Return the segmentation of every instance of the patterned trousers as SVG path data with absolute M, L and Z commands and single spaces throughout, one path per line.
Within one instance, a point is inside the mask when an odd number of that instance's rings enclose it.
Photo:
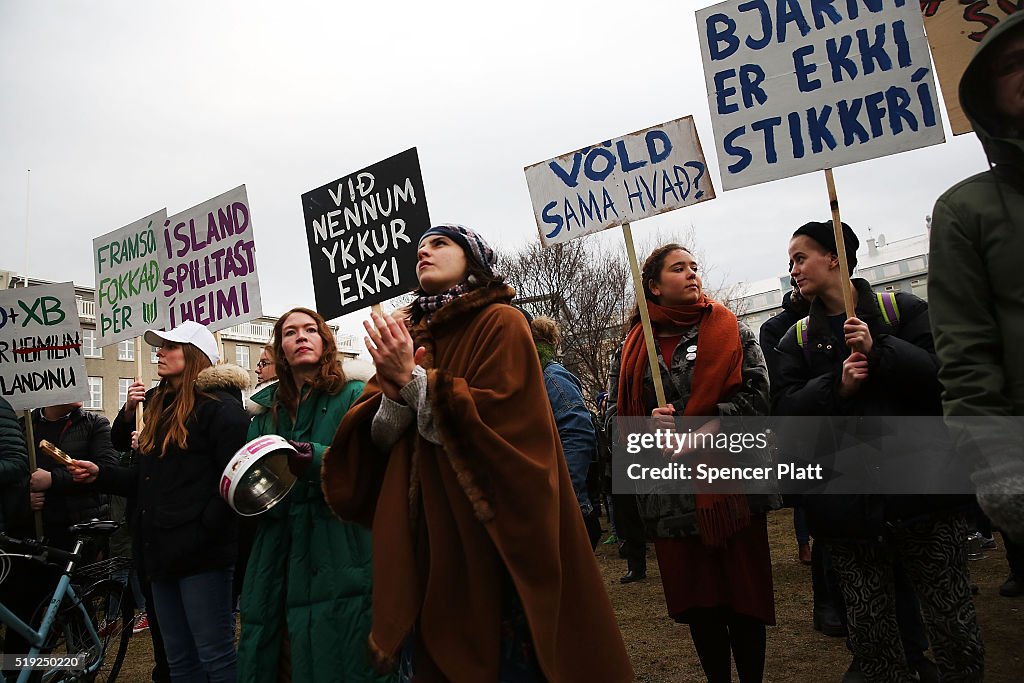
M 965 542 L 968 527 L 962 516 L 948 516 L 903 527 L 892 528 L 884 541 L 875 543 L 830 543 L 832 558 L 846 604 L 850 641 L 863 673 L 869 681 L 901 683 L 917 680 L 907 665 L 896 620 L 893 560 L 898 557 L 917 594 L 930 643 L 943 681 L 981 681 L 983 677 L 984 650 L 968 579 Z

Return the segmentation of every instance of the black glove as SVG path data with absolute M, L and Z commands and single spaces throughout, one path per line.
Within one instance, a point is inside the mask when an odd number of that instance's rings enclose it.
M 296 451 L 295 453 L 289 452 L 288 457 L 288 469 L 297 477 L 302 477 L 312 462 L 313 458 L 313 448 L 311 444 L 307 442 L 299 442 L 288 440 L 288 442 Z

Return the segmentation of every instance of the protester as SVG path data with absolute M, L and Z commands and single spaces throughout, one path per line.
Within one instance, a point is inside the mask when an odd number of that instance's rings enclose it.
M 138 437 L 140 454 L 132 467 L 102 466 L 76 459 L 77 481 L 95 481 L 100 489 L 137 499 L 134 516 L 135 554 L 140 568 L 152 582 L 152 592 L 173 681 L 235 682 L 236 670 L 231 599 L 232 571 L 237 551 L 235 514 L 217 492 L 222 472 L 235 452 L 244 444 L 248 420 L 241 403 L 241 391 L 249 386 L 248 372 L 234 365 L 218 365 L 218 345 L 212 334 L 198 323 L 187 321 L 167 332 L 147 330 L 144 340 L 157 348 L 159 385 L 147 392 L 141 381 L 129 385 L 127 401 L 115 419 L 111 435 L 115 446 L 125 450 L 130 446 L 137 404 L 145 402 L 144 426 Z
M 541 316 L 531 319 L 530 328 L 540 359 L 545 387 L 553 412 L 565 459 L 576 496 L 587 530 L 592 548 L 596 548 L 601 532 L 599 517 L 590 499 L 587 485 L 589 470 L 596 457 L 597 439 L 594 423 L 584 401 L 581 384 L 578 378 L 554 359 L 562 337 L 557 322 L 550 318 Z
M 30 475 L 29 486 L 20 493 L 30 500 L 31 509 L 42 513 L 43 533 L 47 544 L 71 551 L 77 541 L 69 530 L 70 525 L 98 518 L 104 519 L 110 516 L 109 497 L 92 488 L 76 487 L 68 468 L 45 454 L 38 445 L 45 439 L 73 457 L 106 465 L 117 464 L 118 455 L 111 444 L 109 421 L 101 415 L 82 410 L 80 402 L 48 406 L 31 412 L 37 458 L 37 469 Z M 23 620 L 29 621 L 38 607 L 52 592 L 61 570 L 53 565 L 41 566 L 20 560 L 15 562 L 7 578 L 4 604 Z M 28 652 L 29 644 L 10 628 L 6 630 L 4 652 L 23 654 Z M 35 537 L 32 516 L 22 515 L 19 523 L 13 524 L 10 532 L 12 536 Z M 97 542 L 89 542 L 82 548 L 83 561 L 87 563 L 95 560 L 101 548 Z
M 306 308 L 294 308 L 279 318 L 274 328 L 272 356 L 278 381 L 250 397 L 262 410 L 249 425 L 248 440 L 272 433 L 288 439 L 299 451 L 289 459 L 289 469 L 299 478 L 284 500 L 259 516 L 241 599 L 241 637 L 239 645 L 239 680 L 247 683 L 292 680 L 314 683 L 343 680 L 375 681 L 366 650 L 366 638 L 370 628 L 371 598 L 371 538 L 366 529 L 336 519 L 324 502 L 321 486 L 321 460 L 343 416 L 362 391 L 373 370 L 364 361 L 347 361 L 340 366 L 334 335 L 319 313 Z
M 274 344 L 272 342 L 264 345 L 261 351 L 259 359 L 256 366 L 257 384 L 257 391 L 268 383 L 277 379 L 274 351 Z
M 236 612 L 240 612 L 239 606 L 249 559 L 259 520 L 257 516 L 239 518 L 239 533 L 238 554 L 233 581 L 232 603 L 235 607 Z M 274 357 L 273 342 L 263 345 L 256 368 L 257 383 L 252 395 L 245 399 L 245 408 L 250 417 L 254 417 L 266 411 L 265 407 L 253 401 L 252 397 L 258 394 L 277 380 Z
M 804 564 L 808 563 L 808 550 L 810 556 L 812 591 L 812 624 L 814 629 L 830 637 L 846 637 L 845 608 L 826 547 L 818 542 L 810 543 L 810 533 L 802 500 L 798 497 L 793 497 L 794 530 L 798 541 L 798 560 Z M 809 312 L 809 302 L 800 295 L 799 289 L 793 280 L 792 290 L 784 294 L 782 305 L 783 310 L 762 324 L 759 333 L 759 340 L 769 373 L 770 385 L 774 391 L 779 380 L 778 365 L 781 356 L 778 351 L 778 344 L 789 329 Z
M 929 276 L 928 291 L 936 350 L 941 364 L 939 376 L 944 388 L 943 407 L 948 422 L 956 426 L 958 418 L 964 418 L 961 449 L 964 455 L 981 463 L 974 477 L 979 502 L 994 525 L 1003 531 L 1007 554 L 1017 560 L 1000 592 L 1013 596 L 1024 592 L 1024 492 L 1024 444 L 1018 424 L 1008 424 L 1010 416 L 1024 416 L 1024 356 L 1019 349 L 1024 333 L 1024 272 L 1019 261 L 1024 249 L 1024 97 L 1024 12 L 1016 12 L 990 28 L 960 81 L 959 100 L 988 157 L 990 169 L 952 186 L 936 202 L 931 222 L 929 266 L 932 273 L 955 273 L 955 277 Z M 979 424 L 978 419 L 988 416 L 1005 421 Z
M 779 506 L 777 495 L 721 495 L 699 492 L 695 494 L 639 495 L 641 514 L 649 536 L 653 537 L 669 615 L 679 623 L 687 623 L 703 670 L 712 683 L 731 680 L 731 648 L 740 682 L 763 680 L 766 646 L 766 626 L 776 623 L 766 512 Z M 768 376 L 763 356 L 753 333 L 729 309 L 704 295 L 698 264 L 691 253 L 679 244 L 667 244 L 654 250 L 643 265 L 641 278 L 654 332 L 667 406 L 658 406 L 638 308 L 631 315 L 628 334 L 615 355 L 610 372 L 609 391 L 614 414 L 621 416 L 719 416 L 768 414 Z
M 27 450 L 24 436 L 12 407 L 6 399 L 0 397 L 0 533 L 6 533 L 8 525 L 13 518 L 24 512 L 24 492 L 27 488 L 29 475 Z
M 404 321 L 375 314 L 366 325 L 368 346 L 378 373 L 343 421 L 324 464 L 324 490 L 329 504 L 340 516 L 372 527 L 375 547 L 373 621 L 368 644 L 380 667 L 399 667 L 401 680 L 427 683 L 446 680 L 487 681 L 632 681 L 633 673 L 582 521 L 545 391 L 539 359 L 524 316 L 508 305 L 515 293 L 494 273 L 495 253 L 475 231 L 449 223 L 429 228 L 418 245 L 418 294 Z
M 16 529 L 21 522 L 31 525 L 31 516 L 27 501 L 28 482 L 29 478 L 28 455 L 24 436 L 12 407 L 4 398 L 0 397 L 0 533 L 10 533 L 12 524 Z M 19 587 L 14 587 L 12 581 L 2 581 L 0 585 L 0 602 L 25 619 L 24 611 L 18 609 Z M 6 632 L 3 651 L 7 653 L 20 653 L 27 652 L 25 641 L 8 628 Z M 17 671 L 11 670 L 12 674 L 17 675 Z
M 108 419 L 97 413 L 83 410 L 81 402 L 50 406 L 32 411 L 33 430 L 37 448 L 37 469 L 31 474 L 31 492 L 44 494 L 43 513 L 44 534 L 49 544 L 69 550 L 73 548 L 76 540 L 67 528 L 71 525 L 95 519 L 106 519 L 110 517 L 110 497 L 92 487 L 86 488 L 75 484 L 72 474 L 65 465 L 44 454 L 38 445 L 45 439 L 76 459 L 91 461 L 102 467 L 119 465 L 120 456 L 111 442 L 111 428 Z
M 871 681 L 910 680 L 933 667 L 922 657 L 912 674 L 896 617 L 894 563 L 901 564 L 920 601 L 940 676 L 961 680 L 980 680 L 983 667 L 983 649 L 966 571 L 964 502 L 960 497 L 935 495 L 873 496 L 866 494 L 805 496 L 804 502 L 812 535 L 827 543 L 846 605 L 847 623 L 855 659 L 853 667 Z M 812 301 L 806 323 L 790 328 L 779 345 L 778 383 L 773 392 L 775 414 L 781 415 L 923 416 L 940 414 L 937 364 L 928 327 L 927 303 L 910 294 L 897 293 L 892 302 L 881 304 L 865 280 L 852 280 L 856 317 L 846 318 L 842 288 L 851 286 L 840 274 L 838 251 L 831 222 L 811 222 L 796 230 L 789 244 L 791 272 L 804 298 Z M 842 226 L 850 269 L 856 266 L 857 237 L 847 225 Z M 918 437 L 916 447 L 930 449 L 933 443 Z

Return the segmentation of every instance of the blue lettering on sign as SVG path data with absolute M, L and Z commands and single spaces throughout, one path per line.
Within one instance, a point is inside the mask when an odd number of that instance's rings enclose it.
M 708 16 L 706 20 L 707 36 L 711 61 L 726 59 L 736 52 L 739 46 L 739 39 L 735 36 L 736 22 L 726 14 L 717 13 Z
M 576 187 L 578 184 L 578 178 L 580 170 L 582 158 L 587 149 L 585 149 L 574 153 L 573 158 L 573 163 L 571 171 L 566 172 L 556 160 L 549 161 L 549 166 L 556 176 L 561 180 L 569 187 Z
M 811 0 L 811 11 L 813 16 L 815 28 L 822 30 L 825 26 L 826 15 L 833 25 L 839 24 L 842 20 L 842 18 L 834 6 L 835 0 Z
M 762 36 L 756 39 L 752 36 L 748 36 L 744 42 L 750 48 L 754 50 L 762 49 L 770 44 L 773 36 L 771 14 L 764 0 L 752 0 L 738 5 L 739 11 L 744 12 L 752 10 L 757 10 L 760 14 Z
M 599 147 L 592 150 L 587 155 L 584 165 L 584 172 L 587 178 L 595 182 L 600 182 L 606 179 L 615 168 L 616 164 L 615 155 L 605 149 Z M 595 166 L 599 161 L 603 162 L 603 169 L 598 170 Z M 610 145 L 610 142 L 606 142 L 605 145 Z
M 616 147 L 621 163 L 621 167 L 623 171 L 630 172 L 646 166 L 648 162 L 645 160 L 634 162 L 629 161 L 628 151 L 626 148 L 624 140 L 620 140 L 616 143 Z
M 739 75 L 743 101 L 746 108 L 754 107 L 754 99 L 759 104 L 763 105 L 767 100 L 767 95 L 761 86 L 766 77 L 765 73 L 759 65 L 755 64 L 745 64 L 740 67 Z
M 813 63 L 808 64 L 804 61 L 805 57 L 812 55 L 814 51 L 814 45 L 807 45 L 799 48 L 792 53 L 794 64 L 794 70 L 800 92 L 811 92 L 821 87 L 821 83 L 820 79 L 811 79 L 808 77 L 817 70 L 817 65 Z
M 746 126 L 740 126 L 724 136 L 723 141 L 723 147 L 725 152 L 730 155 L 737 158 L 737 161 L 731 164 L 727 167 L 730 173 L 736 174 L 741 172 L 749 166 L 752 160 L 752 154 L 748 149 L 735 143 L 736 139 L 742 137 L 746 132 Z
M 778 0 L 777 12 L 778 16 L 777 21 L 777 36 L 780 43 L 785 42 L 787 37 L 787 28 L 790 23 L 796 24 L 801 36 L 805 36 L 809 33 L 811 29 L 804 16 L 798 0 Z
M 661 130 L 656 129 L 646 132 L 645 137 L 647 159 L 631 160 L 624 140 L 618 140 L 614 147 L 615 152 L 611 151 L 612 141 L 605 141 L 600 147 L 586 148 L 574 153 L 572 158 L 571 169 L 567 170 L 556 160 L 552 160 L 548 164 L 554 175 L 568 187 L 573 188 L 579 186 L 579 177 L 581 170 L 586 178 L 594 182 L 604 182 L 618 167 L 627 172 L 637 170 L 651 164 L 658 164 L 669 157 L 673 147 L 668 134 Z
M 647 131 L 645 138 L 651 163 L 656 164 L 668 158 L 672 150 L 672 144 L 670 138 L 664 131 L 658 130 Z M 657 150 L 657 144 L 660 140 L 663 149 L 659 152 Z
M 726 79 L 730 79 L 736 76 L 736 69 L 726 69 L 715 74 L 713 78 L 715 86 L 715 90 L 718 114 L 729 114 L 739 111 L 739 106 L 734 102 L 729 104 L 726 100 L 737 92 L 735 87 L 725 85 Z
M 788 139 L 775 129 L 783 125 L 788 129 L 789 152 L 795 160 L 808 155 L 863 144 L 882 137 L 912 133 L 939 125 L 934 94 L 925 78 L 930 71 L 923 67 L 914 72 L 911 81 L 918 84 L 914 91 L 895 84 L 862 97 L 840 100 L 833 105 L 824 105 L 786 113 L 784 120 L 779 117 L 766 118 L 750 124 L 749 130 L 760 133 L 765 164 L 773 164 L 779 161 L 779 141 Z M 757 143 L 747 141 L 748 129 L 741 125 L 723 137 L 723 150 L 730 158 L 725 170 L 734 175 L 741 173 L 753 163 L 754 153 L 749 149 Z

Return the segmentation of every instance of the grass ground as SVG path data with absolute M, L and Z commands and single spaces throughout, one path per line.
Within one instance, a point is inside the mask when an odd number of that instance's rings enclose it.
M 791 682 L 838 682 L 850 661 L 843 639 L 825 637 L 813 630 L 811 624 L 810 568 L 797 563 L 791 511 L 781 510 L 769 516 L 769 534 L 772 549 L 776 607 L 778 626 L 768 629 L 766 680 L 772 683 Z M 618 558 L 614 545 L 598 547 L 598 559 L 639 683 L 672 683 L 704 680 L 687 628 L 671 621 L 666 615 L 657 564 L 652 552 L 648 565 L 648 580 L 623 586 L 617 580 L 626 570 L 625 561 Z M 1001 543 L 998 551 L 987 551 L 985 560 L 970 563 L 972 579 L 981 589 L 975 599 L 986 647 L 986 681 L 993 683 L 1014 683 L 1024 680 L 1024 598 L 1002 598 L 997 589 L 1008 573 Z M 147 632 L 133 636 L 121 680 L 131 683 L 148 681 L 153 653 Z

